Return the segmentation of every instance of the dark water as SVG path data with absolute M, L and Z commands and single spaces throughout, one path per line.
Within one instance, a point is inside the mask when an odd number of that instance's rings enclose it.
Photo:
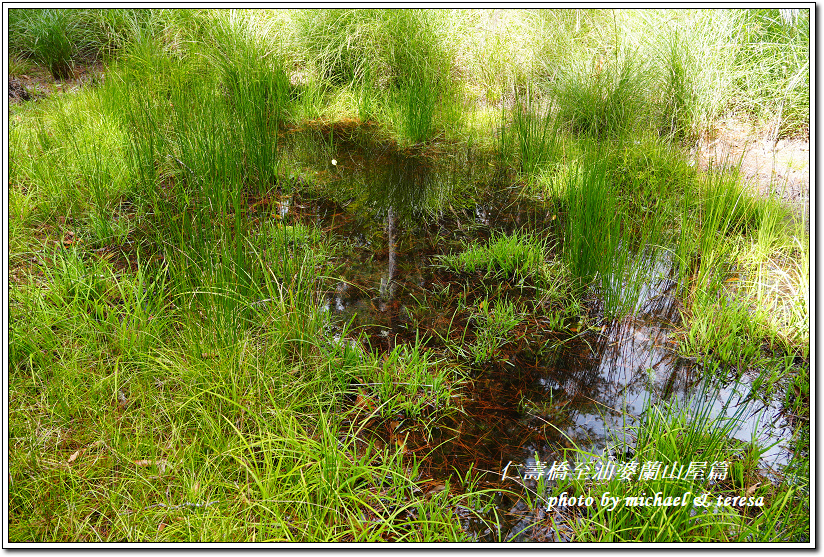
M 438 480 L 473 470 L 484 473 L 480 486 L 515 488 L 523 482 L 515 472 L 512 479 L 501 480 L 504 468 L 519 470 L 539 459 L 547 463 L 563 459 L 563 450 L 574 445 L 596 454 L 622 452 L 633 446 L 632 430 L 651 401 L 686 400 L 697 393 L 705 372 L 695 362 L 677 357 L 669 334 L 680 322 L 680 308 L 668 261 L 659 261 L 643 291 L 633 317 L 614 321 L 601 320 L 596 299 L 587 306 L 589 327 L 570 322 L 563 332 L 553 331 L 538 319 L 529 320 L 520 341 L 504 347 L 502 357 L 492 363 L 471 367 L 471 381 L 463 393 L 462 411 L 438 420 L 429 438 L 409 420 L 394 421 L 392 430 L 406 430 L 408 449 L 423 458 L 422 473 Z M 494 160 L 468 150 L 458 156 L 404 151 L 370 144 L 363 131 L 324 130 L 294 135 L 289 156 L 326 186 L 321 194 L 304 196 L 280 207 L 346 241 L 349 248 L 339 266 L 342 279 L 325 293 L 325 307 L 338 323 L 350 322 L 353 329 L 364 333 L 371 349 L 388 350 L 400 342 L 414 343 L 417 334 L 455 311 L 454 299 L 442 298 L 444 306 L 421 309 L 420 299 L 466 281 L 436 266 L 436 255 L 460 251 L 463 242 L 488 239 L 494 231 L 531 230 L 560 243 L 559 221 L 552 206 L 520 197 L 510 175 L 499 170 Z M 782 418 L 780 404 L 748 402 L 749 384 L 746 377 L 708 395 L 714 412 L 744 417 L 735 436 L 743 442 L 757 441 L 770 448 L 764 453 L 763 466 L 776 468 L 787 462 L 791 431 Z M 509 528 L 513 533 L 541 520 L 541 511 L 528 512 L 524 503 L 501 496 L 496 505 L 510 518 Z M 468 516 L 464 525 L 482 539 L 491 534 Z M 564 538 L 561 530 L 541 534 L 533 528 L 525 539 Z M 374 437 L 388 439 L 387 427 L 378 425 L 370 430 Z M 428 336 L 424 343 L 434 351 L 444 348 Z

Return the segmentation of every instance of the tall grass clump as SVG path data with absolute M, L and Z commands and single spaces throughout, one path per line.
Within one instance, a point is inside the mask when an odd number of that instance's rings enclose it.
M 384 119 L 402 142 L 414 144 L 429 140 L 446 127 L 454 124 L 456 119 L 455 96 L 450 76 L 452 61 L 437 32 L 438 18 L 444 17 L 436 11 L 403 9 L 399 10 L 313 10 L 302 13 L 298 21 L 300 38 L 309 66 L 338 88 L 349 89 L 358 98 L 359 116 L 363 119 Z
M 670 47 L 657 50 L 658 58 L 667 73 L 666 90 L 669 94 L 665 108 L 665 117 L 681 116 L 683 131 L 697 133 L 711 128 L 712 123 L 728 114 L 735 97 L 734 80 L 738 71 L 735 62 L 738 45 L 735 37 L 739 24 L 737 11 L 701 10 L 685 12 L 682 18 L 664 22 L 664 14 L 660 13 L 650 24 L 650 41 Z M 668 110 L 676 110 L 670 115 Z
M 145 9 L 30 9 L 9 9 L 9 47 L 11 52 L 23 57 L 32 59 L 46 67 L 55 79 L 63 80 L 72 77 L 77 64 L 86 64 L 110 57 L 119 52 L 129 43 L 141 34 L 162 32 L 167 29 L 172 15 L 169 10 Z
M 128 130 L 127 151 L 136 193 L 134 201 L 139 209 L 159 215 L 163 212 L 161 204 L 170 185 L 181 186 L 177 177 L 186 171 L 180 163 L 180 152 L 176 145 L 175 122 L 183 122 L 185 126 L 208 125 L 188 121 L 185 111 L 191 107 L 202 112 L 216 110 L 214 105 L 219 104 L 213 85 L 214 78 L 197 65 L 179 48 L 150 33 L 141 33 L 124 49 L 118 59 L 110 65 L 105 82 L 97 89 L 102 106 L 109 117 L 117 119 L 124 130 Z M 202 97 L 195 103 L 192 94 L 197 94 Z M 155 224 L 163 224 L 163 218 L 154 219 Z M 219 126 L 221 121 L 210 120 L 211 124 Z M 236 147 L 235 141 L 225 143 L 230 147 Z M 193 179 L 191 175 L 182 182 Z
M 278 133 L 287 117 L 290 89 L 290 83 L 284 60 L 284 45 L 275 26 L 274 20 L 257 17 L 254 12 L 232 10 L 218 13 L 210 23 L 211 40 L 210 49 L 207 54 L 217 70 L 227 97 L 227 101 L 232 110 L 230 120 L 244 151 L 248 177 L 263 185 L 271 184 L 277 172 L 277 151 Z
M 661 55 L 665 63 L 665 84 L 661 120 L 661 129 L 663 133 L 677 139 L 681 139 L 692 134 L 696 117 L 693 112 L 696 108 L 695 92 L 689 74 L 690 68 L 695 64 L 690 59 L 692 53 L 686 48 L 683 40 L 680 40 L 676 29 L 662 47 Z
M 56 9 L 12 9 L 9 14 L 10 40 L 12 47 L 31 56 L 39 63 L 47 67 L 55 79 L 65 79 L 71 76 L 75 57 L 79 54 L 78 46 L 80 42 L 83 29 L 79 24 L 75 11 Z
M 448 119 L 454 116 L 454 94 L 451 76 L 452 59 L 441 43 L 436 30 L 438 13 L 426 10 L 389 10 L 386 16 L 387 33 L 394 39 L 385 55 L 392 71 L 389 81 L 389 89 L 395 91 L 383 99 L 389 101 L 389 117 L 403 140 L 414 143 L 430 140 L 442 127 L 453 124 Z
M 562 139 L 557 125 L 555 109 L 550 99 L 542 98 L 529 86 L 523 95 L 516 89 L 514 95 L 515 100 L 510 123 L 501 130 L 500 150 L 504 156 L 513 151 L 517 157 L 517 163 L 522 173 L 528 176 L 536 174 L 544 170 L 559 157 Z
M 793 308 L 805 308 L 803 271 L 797 274 L 798 265 L 776 265 L 772 258 L 785 258 L 779 254 L 795 251 L 789 238 L 779 239 L 774 226 L 779 213 L 773 205 L 774 201 L 756 197 L 739 184 L 736 172 L 728 173 L 711 173 L 698 182 L 696 201 L 685 201 L 682 222 L 682 237 L 678 245 L 679 282 L 685 297 L 685 312 L 688 324 L 680 345 L 683 352 L 721 363 L 742 373 L 748 369 L 764 364 L 773 351 L 796 353 L 805 338 L 794 334 L 799 330 L 792 324 L 799 315 Z
M 809 127 L 809 10 L 739 9 L 703 10 L 683 10 L 675 14 L 668 10 L 641 10 L 633 12 L 629 18 L 627 32 L 634 35 L 649 60 L 654 60 L 663 71 L 659 75 L 660 89 L 665 95 L 659 99 L 664 131 L 693 136 L 712 130 L 718 120 L 730 116 L 747 119 L 766 127 L 773 139 L 789 135 L 804 135 Z
M 652 275 L 659 266 L 660 244 L 664 224 L 666 220 L 665 213 L 656 212 L 649 207 L 637 207 L 636 192 L 621 191 L 624 185 L 609 169 L 615 158 L 604 150 L 588 147 L 580 161 L 572 161 L 563 176 L 561 204 L 565 211 L 564 220 L 563 260 L 582 286 L 595 286 L 604 304 L 605 314 L 619 317 L 633 312 L 643 291 L 643 286 L 652 279 Z M 633 199 L 621 199 L 628 196 Z
M 554 80 L 547 85 L 558 107 L 558 119 L 574 133 L 603 138 L 608 137 L 621 137 L 631 130 L 635 132 L 650 114 L 650 77 L 649 72 L 638 52 L 616 44 L 612 52 L 591 54 L 564 61 L 558 69 Z
M 128 137 L 118 120 L 103 113 L 100 100 L 91 90 L 72 97 L 58 97 L 47 99 L 40 107 L 28 107 L 20 116 L 27 125 L 14 127 L 10 133 L 10 184 L 36 194 L 40 201 L 37 211 L 44 216 L 66 216 L 69 212 L 79 221 L 92 219 L 103 226 L 94 234 L 98 240 L 111 236 L 106 230 L 116 216 L 115 211 L 119 204 L 131 196 L 133 184 L 129 167 L 127 149 Z
M 810 9 L 757 9 L 745 10 L 742 15 L 742 25 L 738 27 L 740 47 L 736 61 L 743 70 L 736 76 L 736 87 L 742 94 L 736 100 L 740 107 L 771 127 L 772 137 L 776 139 L 788 135 L 805 135 L 809 132 L 810 52 Z
M 338 86 L 349 84 L 362 84 L 366 78 L 370 66 L 378 62 L 378 56 L 381 48 L 382 30 L 385 15 L 379 10 L 322 9 L 301 11 L 297 15 L 301 46 L 307 63 L 313 65 L 323 78 Z
M 548 9 L 535 10 L 519 9 L 468 9 L 444 11 L 443 18 L 439 25 L 444 43 L 453 54 L 457 71 L 460 76 L 464 91 L 482 107 L 496 108 L 502 105 L 508 106 L 513 101 L 512 90 L 522 90 L 544 78 L 552 79 L 557 65 L 564 62 L 575 47 L 588 40 L 601 27 L 604 14 L 602 10 Z
M 577 277 L 593 279 L 600 269 L 600 260 L 611 255 L 617 245 L 620 229 L 620 216 L 617 209 L 617 198 L 609 180 L 605 163 L 596 157 L 590 157 L 582 162 L 576 161 L 570 163 L 573 169 L 569 171 L 566 179 L 568 183 L 564 185 L 566 214 L 563 252 L 565 261 Z
M 172 26 L 174 20 L 174 16 L 171 10 L 159 9 L 146 9 L 113 8 L 109 9 L 90 10 L 90 18 L 93 22 L 100 46 L 100 53 L 106 57 L 111 57 L 122 52 L 129 44 L 143 36 L 161 34 Z

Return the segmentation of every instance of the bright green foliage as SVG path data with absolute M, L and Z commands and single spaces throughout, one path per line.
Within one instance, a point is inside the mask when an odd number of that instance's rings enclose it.
M 540 271 L 544 258 L 544 244 L 536 238 L 524 233 L 515 232 L 509 235 L 499 234 L 494 236 L 487 245 L 470 245 L 461 253 L 442 257 L 441 261 L 447 267 L 459 272 L 475 273 L 482 272 L 487 276 L 495 276 L 523 283 L 527 278 L 535 275 Z
M 16 31 L 15 35 L 20 49 L 28 52 L 40 63 L 47 67 L 55 79 L 67 79 L 72 73 L 74 59 L 78 54 L 78 47 L 77 42 L 81 31 L 71 11 L 55 9 L 37 10 L 19 10 L 13 10 L 10 16 L 12 29 Z
M 451 82 L 448 78 L 451 62 L 436 33 L 439 14 L 425 10 L 315 10 L 303 12 L 298 18 L 299 36 L 307 57 L 323 78 L 328 79 L 335 85 L 352 87 L 358 96 L 359 114 L 362 119 L 381 117 L 388 120 L 402 142 L 414 144 L 430 140 L 446 122 L 438 122 L 436 117 L 450 114 L 453 94 Z
M 513 303 L 499 298 L 494 303 L 490 303 L 489 299 L 485 298 L 478 306 L 478 312 L 473 312 L 474 318 L 479 322 L 475 342 L 469 347 L 475 363 L 485 362 L 491 358 L 496 350 L 508 342 L 510 332 L 519 324 L 521 320 L 517 313 Z
M 501 151 L 505 153 L 510 149 L 508 142 L 514 143 L 513 150 L 517 153 L 521 171 L 527 175 L 536 173 L 555 162 L 558 157 L 561 143 L 561 136 L 556 119 L 555 107 L 549 101 L 537 99 L 535 94 L 528 90 L 523 98 L 516 90 L 515 97 L 515 106 L 512 112 L 512 124 L 509 130 L 502 130 Z M 511 129 L 512 137 L 507 137 Z
M 649 77 L 637 53 L 623 50 L 619 55 L 594 58 L 588 65 L 583 65 L 578 61 L 571 61 L 567 67 L 561 67 L 555 83 L 551 88 L 559 110 L 559 118 L 572 132 L 599 137 L 618 137 L 636 128 L 649 109 L 648 99 Z
M 227 102 L 232 107 L 228 118 L 243 148 L 243 156 L 249 166 L 247 173 L 255 175 L 262 184 L 270 184 L 277 172 L 277 141 L 279 129 L 288 114 L 290 83 L 283 58 L 284 46 L 270 39 L 277 36 L 273 20 L 256 20 L 249 13 L 232 10 L 215 18 L 209 30 L 211 34 L 210 49 L 207 54 L 215 65 L 228 97 Z
M 11 541 L 467 541 L 466 515 L 497 533 L 504 523 L 485 513 L 495 501 L 471 471 L 437 494 L 421 492 L 423 478 L 397 427 L 387 445 L 364 433 L 386 420 L 416 420 L 421 433 L 458 407 L 465 368 L 493 362 L 528 322 L 566 340 L 570 322 L 596 312 L 607 321 L 635 314 L 646 290 L 665 278 L 675 283 L 683 321 L 675 332 L 682 355 L 700 360 L 710 377 L 760 371 L 758 396 L 780 392 L 794 422 L 796 459 L 773 483 L 757 476 L 759 448 L 732 441 L 734 421 L 714 420 L 705 408 L 650 407 L 638 432 L 637 458 L 663 461 L 734 460 L 730 481 L 709 487 L 720 495 L 750 490 L 768 500 L 758 513 L 723 507 L 717 514 L 646 507 L 611 513 L 602 509 L 568 522 L 579 541 L 795 541 L 809 536 L 809 327 L 810 321 L 809 234 L 776 199 L 764 200 L 743 187 L 738 173 L 694 170 L 677 141 L 692 139 L 731 113 L 766 125 L 772 139 L 809 133 L 809 10 L 251 10 L 13 9 L 9 13 L 10 72 L 69 79 L 79 64 L 108 63 L 88 82 L 69 81 L 64 90 L 9 108 L 9 533 Z M 304 194 L 327 195 L 357 219 L 392 214 L 403 237 L 422 213 L 442 231 L 427 236 L 433 253 L 463 240 L 463 249 L 434 261 L 458 278 L 421 293 L 407 280 L 419 307 L 406 307 L 409 328 L 419 326 L 440 339 L 390 337 L 385 353 L 371 352 L 344 326 L 337 336 L 321 298 L 337 247 L 337 224 L 321 229 L 296 201 Z M 537 195 L 542 205 L 524 230 L 471 241 L 486 225 L 462 225 L 461 212 L 474 209 L 479 185 L 515 201 Z M 352 130 L 381 150 L 382 169 L 359 152 L 338 155 L 338 140 Z M 651 480 L 632 488 L 677 495 L 689 484 Z M 443 160 L 469 165 L 481 162 L 442 188 Z M 312 147 L 303 161 L 284 147 L 306 130 Z M 390 191 L 353 194 L 374 172 Z M 579 484 L 577 490 L 620 492 L 626 483 Z M 384 246 L 384 232 L 372 222 L 366 243 Z M 452 317 L 430 317 L 433 305 L 456 304 Z M 485 291 L 479 297 L 472 284 L 481 274 Z
M 448 411 L 454 394 L 454 380 L 451 376 L 454 369 L 437 360 L 426 350 L 418 345 L 409 346 L 401 343 L 384 356 L 379 354 L 361 355 L 359 364 L 348 370 L 352 381 L 352 388 L 368 401 L 368 410 L 376 416 L 392 417 L 401 415 L 411 418 L 433 417 Z

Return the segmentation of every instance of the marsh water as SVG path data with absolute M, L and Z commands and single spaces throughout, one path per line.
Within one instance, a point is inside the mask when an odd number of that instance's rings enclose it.
M 679 325 L 681 308 L 668 260 L 657 261 L 631 316 L 614 320 L 604 319 L 596 295 L 584 303 L 582 320 L 568 320 L 560 330 L 548 326 L 540 316 L 526 317 L 516 336 L 492 361 L 481 364 L 466 363 L 470 374 L 462 393 L 460 410 L 434 419 L 427 428 L 416 427 L 416 420 L 400 415 L 366 428 L 378 446 L 403 433 L 407 450 L 420 458 L 422 474 L 440 481 L 471 469 L 482 474 L 482 485 L 514 488 L 526 483 L 516 472 L 534 463 L 536 458 L 549 463 L 563 458 L 563 451 L 573 444 L 596 455 L 622 453 L 631 458 L 635 427 L 651 402 L 685 400 L 712 405 L 714 413 L 738 414 L 742 419 L 735 438 L 769 447 L 762 457 L 763 468 L 778 468 L 787 461 L 791 430 L 782 417 L 780 401 L 760 402 L 749 397 L 752 378 L 729 375 L 711 395 L 701 394 L 705 370 L 695 361 L 678 357 L 671 333 Z M 549 239 L 548 246 L 559 256 L 562 220 L 549 202 L 523 197 L 513 175 L 500 171 L 494 159 L 468 148 L 457 154 L 425 153 L 377 147 L 360 133 L 309 131 L 295 133 L 287 144 L 290 160 L 324 184 L 324 194 L 295 194 L 281 203 L 281 216 L 314 223 L 347 247 L 335 256 L 339 279 L 324 292 L 324 307 L 340 332 L 344 323 L 373 350 L 390 350 L 399 343 L 419 343 L 437 352 L 446 353 L 441 338 L 471 325 L 459 310 L 457 292 L 462 292 L 464 303 L 484 294 L 480 277 L 459 276 L 438 265 L 437 255 L 459 252 L 469 241 L 484 242 L 497 232 L 528 231 Z M 497 504 L 510 518 L 510 533 L 521 539 L 563 538 L 560 530 L 541 534 L 528 526 L 542 517 L 539 509 L 530 514 L 522 502 L 502 496 Z M 528 295 L 500 283 L 496 286 L 512 298 Z M 485 540 L 483 528 L 477 527 L 476 536 Z M 509 465 L 510 478 L 503 479 L 502 472 Z

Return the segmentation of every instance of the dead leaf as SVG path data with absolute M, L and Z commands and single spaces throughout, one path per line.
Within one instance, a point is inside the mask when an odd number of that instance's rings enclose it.
M 85 452 L 85 449 L 80 449 L 76 451 L 69 457 L 67 463 L 70 464 Z
M 447 488 L 443 482 L 436 482 L 425 494 L 425 496 L 428 497 L 438 493 L 445 490 Z
M 163 531 L 167 525 L 166 524 L 161 522 L 158 526 L 157 531 L 159 533 Z
M 375 403 L 373 399 L 367 395 L 362 394 L 364 393 L 359 393 L 356 400 L 355 405 L 357 408 L 361 408 L 366 410 L 371 411 L 375 410 Z
M 168 462 L 164 459 L 160 459 L 156 461 L 148 460 L 140 460 L 134 461 L 134 465 L 141 467 L 149 467 L 153 465 L 157 467 L 159 472 L 162 473 L 165 471 L 168 466 Z

